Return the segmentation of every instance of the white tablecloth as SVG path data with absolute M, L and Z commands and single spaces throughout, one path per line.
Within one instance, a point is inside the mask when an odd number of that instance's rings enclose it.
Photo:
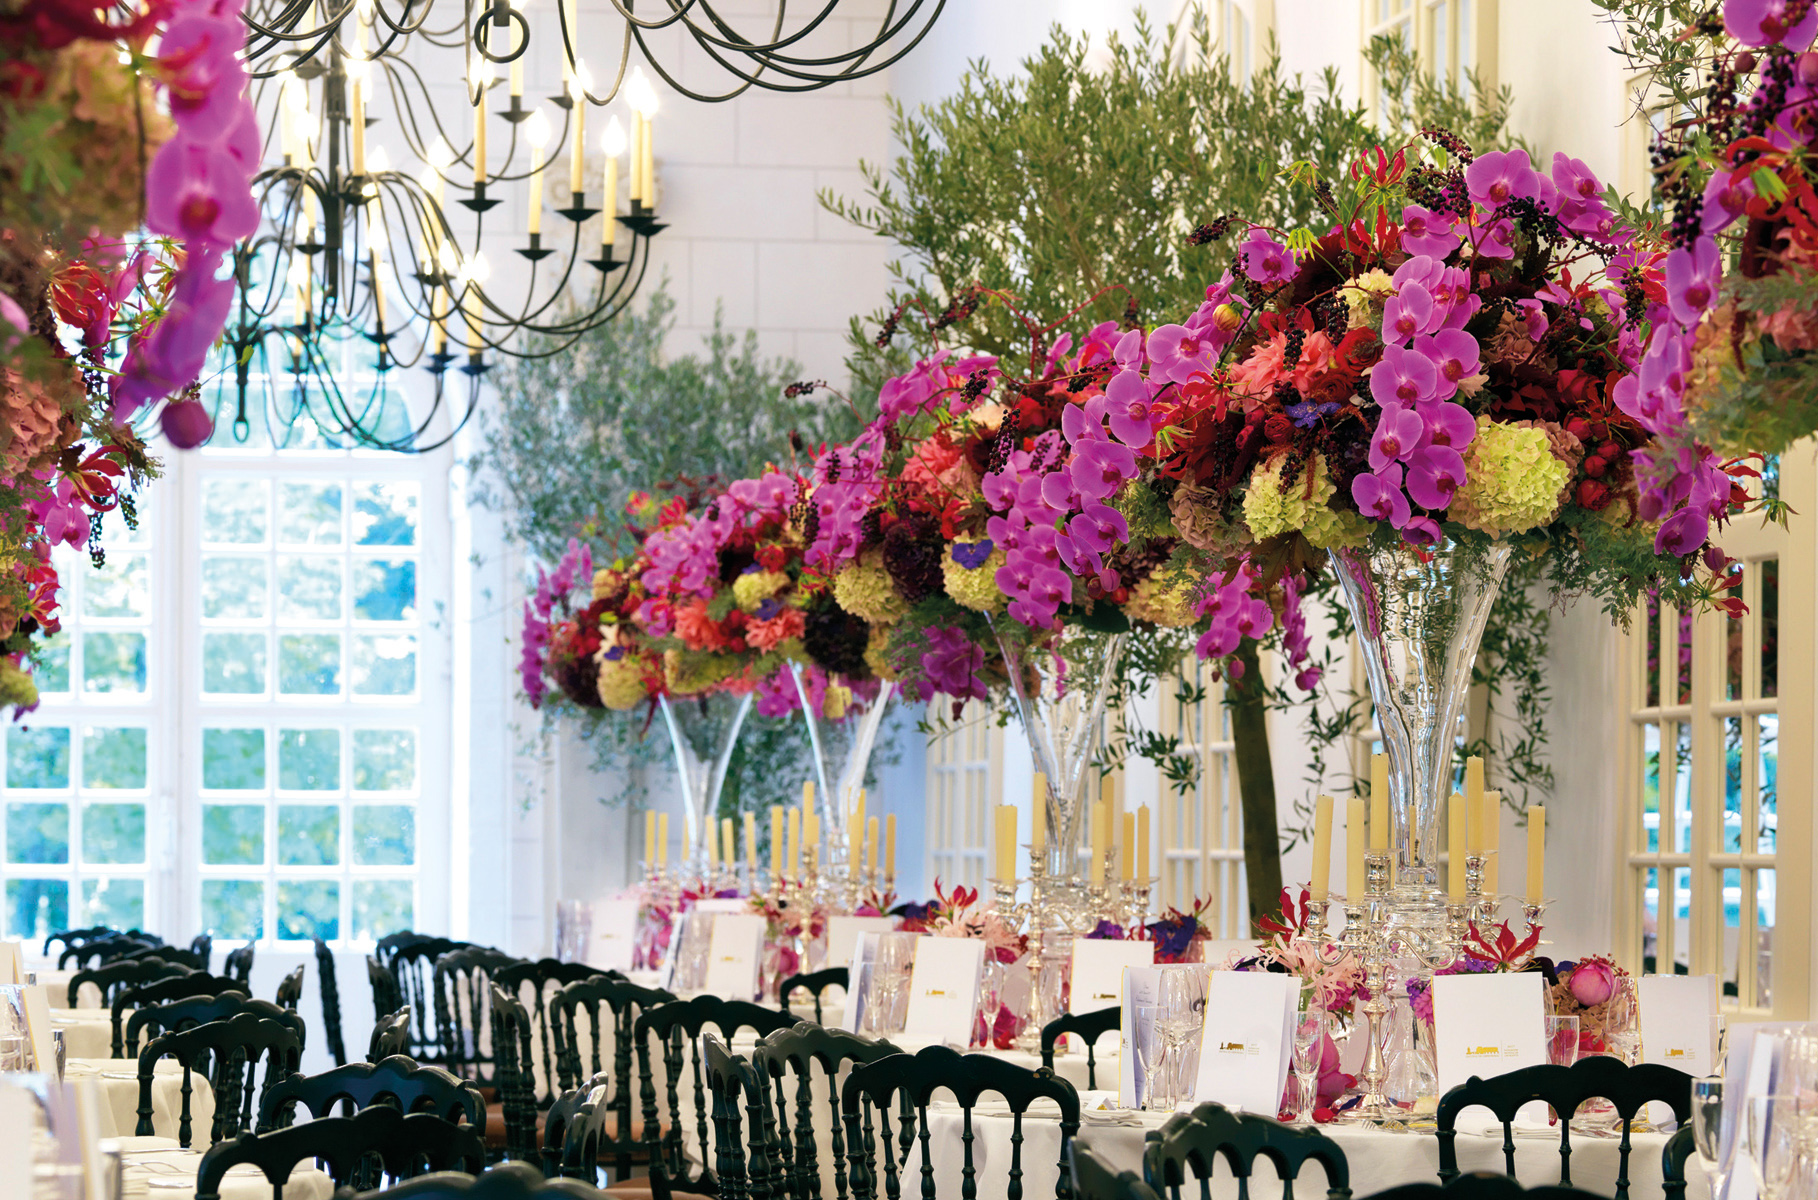
M 196 1194 L 196 1175 L 203 1155 L 200 1150 L 181 1150 L 170 1138 L 123 1138 L 122 1156 L 125 1166 L 123 1196 L 126 1200 L 187 1200 Z M 329 1200 L 335 1188 L 329 1176 L 306 1161 L 293 1169 L 283 1189 L 284 1200 Z M 273 1188 L 255 1166 L 232 1167 L 221 1182 L 221 1200 L 269 1200 Z
M 102 1097 L 102 1136 L 131 1137 L 136 1131 L 139 1090 L 136 1059 L 70 1058 L 67 1063 L 66 1077 L 90 1076 L 99 1080 Z M 153 1081 L 153 1126 L 156 1136 L 175 1139 L 178 1135 L 183 1073 L 176 1061 L 166 1059 L 156 1064 Z M 191 1144 L 206 1149 L 215 1108 L 212 1090 L 206 1076 L 191 1072 Z
M 111 1010 L 92 1008 L 71 1009 L 52 1007 L 50 1011 L 53 1029 L 64 1033 L 67 1058 L 106 1059 L 112 1055 L 112 1035 Z M 122 1032 L 129 1017 L 129 1012 L 122 1012 Z

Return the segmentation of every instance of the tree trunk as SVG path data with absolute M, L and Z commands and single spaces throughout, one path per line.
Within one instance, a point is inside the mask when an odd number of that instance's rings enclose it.
M 1240 677 L 1226 680 L 1227 701 L 1231 708 L 1234 765 L 1237 773 L 1242 816 L 1249 916 L 1253 933 L 1257 918 L 1270 915 L 1277 909 L 1282 886 L 1282 875 L 1275 788 L 1266 722 L 1266 690 L 1261 673 L 1258 644 L 1254 639 L 1244 639 L 1234 657 L 1244 670 Z

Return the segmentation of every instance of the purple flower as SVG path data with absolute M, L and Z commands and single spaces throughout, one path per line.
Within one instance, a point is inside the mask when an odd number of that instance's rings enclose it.
M 984 651 L 966 636 L 961 628 L 949 626 L 930 628 L 925 635 L 925 648 L 921 658 L 921 665 L 928 682 L 938 691 L 958 700 L 986 698 L 987 692 L 977 675 L 984 665 Z
M 1454 219 L 1450 213 L 1434 212 L 1418 205 L 1411 205 L 1403 208 L 1401 235 L 1402 246 L 1412 255 L 1425 255 L 1437 260 L 1443 259 L 1459 247 L 1462 239 L 1453 231 Z
M 1111 940 L 1121 940 L 1126 936 L 1123 927 L 1105 918 L 1101 918 L 1095 927 L 1085 935 L 1088 939 Z
M 1524 149 L 1493 151 L 1478 156 L 1466 169 L 1465 177 L 1468 195 L 1473 202 L 1483 208 L 1494 211 L 1515 198 L 1534 198 L 1539 190 L 1539 180 Z
M 1426 441 L 1427 423 L 1412 408 L 1395 405 L 1384 405 L 1377 429 L 1373 435 L 1369 451 L 1369 460 L 1372 470 L 1380 471 L 1390 463 L 1407 457 Z
M 1708 182 L 1704 193 L 1702 211 L 1702 232 L 1707 235 L 1722 231 L 1744 215 L 1748 203 L 1756 193 L 1752 177 L 1728 171 L 1716 171 Z
M 1514 251 L 1513 245 L 1514 227 L 1512 220 L 1504 218 L 1478 226 L 1478 233 L 1473 242 L 1473 249 L 1478 255 L 1488 258 L 1512 258 Z
M 258 228 L 259 212 L 248 187 L 246 174 L 235 157 L 216 144 L 199 142 L 180 132 L 160 147 L 148 170 L 146 226 L 154 232 L 184 239 L 192 245 L 224 249 L 240 239 L 251 235 Z
M 1428 358 L 1435 366 L 1439 379 L 1436 395 L 1442 398 L 1453 396 L 1462 381 L 1477 374 L 1480 368 L 1480 346 L 1475 337 L 1460 329 L 1443 329 L 1430 337 L 1419 339 L 1414 348 Z
M 1398 293 L 1386 302 L 1383 317 L 1383 336 L 1385 341 L 1406 342 L 1418 335 L 1432 332 L 1443 318 L 1427 289 L 1419 284 L 1411 282 L 1402 286 Z
M 1220 349 L 1206 333 L 1180 325 L 1169 324 L 1158 327 L 1148 338 L 1148 350 L 1152 363 L 1152 377 L 1161 382 L 1186 383 L 1197 373 L 1209 373 L 1216 367 Z
M 1673 557 L 1682 557 L 1699 549 L 1709 539 L 1709 521 L 1696 507 L 1688 506 L 1674 512 L 1662 522 L 1656 537 L 1656 553 Z
M 1104 503 L 1093 503 L 1085 506 L 1068 524 L 1068 533 L 1077 545 L 1082 545 L 1102 553 L 1109 552 L 1129 539 L 1127 520 L 1122 513 Z
M 951 558 L 964 569 L 975 570 L 983 566 L 995 549 L 995 545 L 991 538 L 985 538 L 969 543 L 954 543 L 950 549 Z
M 1319 420 L 1337 411 L 1341 406 L 1336 402 L 1323 402 L 1304 401 L 1287 405 L 1284 410 L 1298 429 L 1311 429 Z
M 1412 500 L 1427 510 L 1440 511 L 1448 507 L 1454 493 L 1465 479 L 1465 465 L 1462 456 L 1455 450 L 1446 446 L 1429 445 L 1414 451 L 1408 460 L 1407 491 Z
M 1411 509 L 1407 498 L 1401 490 L 1402 471 L 1398 465 L 1392 463 L 1374 473 L 1363 473 L 1355 477 L 1352 484 L 1352 496 L 1361 514 L 1370 519 L 1387 522 L 1398 529 L 1406 525 L 1411 517 Z
M 1164 963 L 1180 961 L 1190 947 L 1199 927 L 1197 920 L 1190 916 L 1177 912 L 1151 923 L 1147 927 L 1150 939 L 1154 945 L 1156 962 Z
M 1442 536 L 1438 523 L 1431 516 L 1412 516 L 1402 530 L 1402 538 L 1407 543 L 1423 546 L 1437 544 Z
M 1474 441 L 1477 427 L 1475 420 L 1463 406 L 1447 402 L 1431 406 L 1421 413 L 1427 425 L 1427 438 L 1431 445 L 1461 450 Z
M 1240 245 L 1238 255 L 1239 268 L 1245 276 L 1256 282 L 1264 284 L 1282 284 L 1293 280 L 1298 275 L 1298 266 L 1288 248 L 1275 241 L 1261 226 L 1252 226 L 1248 238 Z
M 172 20 L 160 39 L 159 62 L 168 77 L 167 95 L 172 118 L 180 130 L 189 137 L 205 141 L 218 141 L 240 119 L 244 106 L 247 72 L 238 55 L 244 43 L 245 31 L 237 17 L 192 11 Z
M 929 360 L 919 362 L 906 374 L 886 380 L 880 391 L 879 400 L 880 415 L 890 423 L 929 410 L 939 395 L 947 385 L 947 372 L 940 367 L 949 352 L 941 351 Z
M 1674 319 L 1685 325 L 1695 325 L 1703 313 L 1715 302 L 1721 274 L 1721 257 L 1712 236 L 1699 236 L 1690 249 L 1679 248 L 1669 252 L 1665 265 L 1665 283 L 1669 307 Z
M 1389 344 L 1384 349 L 1383 357 L 1370 371 L 1370 392 L 1380 405 L 1411 404 L 1431 399 L 1436 395 L 1438 373 L 1433 360 L 1420 352 Z
M 1787 10 L 1796 6 L 1789 0 L 1724 0 L 1723 21 L 1726 32 L 1745 46 L 1759 48 L 1780 43 L 1795 52 L 1802 51 L 1811 43 L 1818 28 L 1818 6 L 1800 5 L 1805 11 L 1797 22 L 1789 28 L 1786 22 Z
M 1073 459 L 1067 472 L 1079 495 L 1086 500 L 1101 500 L 1113 495 L 1138 472 L 1135 452 L 1128 446 L 1105 439 L 1091 439 L 1075 443 Z
M 1591 168 L 1581 160 L 1567 156 L 1562 152 L 1555 152 L 1552 164 L 1552 179 L 1562 196 L 1581 201 L 1596 200 L 1604 189 Z
M 1106 409 L 1112 434 L 1120 441 L 1133 448 L 1140 449 L 1147 446 L 1154 436 L 1154 417 L 1151 404 L 1152 394 L 1150 385 L 1137 370 L 1124 370 L 1113 376 L 1106 387 Z

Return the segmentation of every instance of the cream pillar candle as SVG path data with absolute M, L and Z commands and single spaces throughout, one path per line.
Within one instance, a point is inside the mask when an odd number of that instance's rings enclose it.
M 731 817 L 721 818 L 721 837 L 722 859 L 723 864 L 730 868 L 735 867 L 738 859 L 736 843 L 735 824 Z
M 1385 754 L 1372 754 L 1371 766 L 1370 817 L 1370 850 L 1388 850 L 1390 843 L 1390 830 L 1388 772 L 1388 762 Z
M 1448 897 L 1451 902 L 1464 903 L 1467 893 L 1467 849 L 1468 803 L 1464 796 L 1454 792 L 1449 801 L 1447 829 L 1448 835 Z
M 885 833 L 884 875 L 886 879 L 893 880 L 895 875 L 897 816 L 893 813 L 886 816 Z
M 1527 831 L 1527 869 L 1526 896 L 1529 904 L 1541 904 L 1544 898 L 1544 873 L 1546 808 L 1541 805 L 1531 805 L 1528 810 Z
M 1310 897 L 1313 901 L 1322 901 L 1328 898 L 1330 879 L 1330 848 L 1333 806 L 1333 797 L 1321 794 L 1316 800 L 1314 830 L 1312 844 L 1313 859 L 1311 876 Z
M 1138 807 L 1136 815 L 1137 879 L 1145 882 L 1151 878 L 1150 808 L 1145 804 Z
M 657 860 L 660 865 L 667 863 L 669 834 L 669 817 L 667 813 L 660 813 L 658 817 Z
M 1483 814 L 1484 780 L 1484 764 L 1481 757 L 1471 756 L 1466 761 L 1464 797 L 1466 801 L 1466 846 L 1467 854 L 1481 853 L 1484 845 Z

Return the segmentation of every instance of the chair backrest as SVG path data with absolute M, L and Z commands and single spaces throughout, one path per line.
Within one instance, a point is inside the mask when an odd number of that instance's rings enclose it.
M 301 998 L 305 968 L 305 964 L 300 964 L 281 980 L 274 997 L 275 1003 L 287 1009 L 295 1010 Z
M 1082 1038 L 1086 1045 L 1088 1089 L 1096 1089 L 1096 1073 L 1095 1044 L 1102 1034 L 1121 1029 L 1121 1007 L 1114 1006 L 1079 1014 L 1066 1013 L 1043 1026 L 1040 1035 L 1040 1050 L 1042 1062 L 1045 1067 L 1053 1068 L 1056 1046 L 1061 1036 L 1071 1033 Z
M 615 1181 L 627 1178 L 641 1147 L 633 1126 L 636 1090 L 633 1084 L 633 1029 L 642 1011 L 675 1001 L 676 997 L 665 990 L 644 988 L 620 978 L 601 975 L 565 985 L 551 1002 L 551 1018 L 562 1050 L 557 1064 L 561 1088 L 581 1091 L 585 1096 L 573 1115 L 593 1120 L 596 1126 L 578 1125 L 582 1137 L 593 1131 L 597 1150 L 611 1150 Z M 580 1019 L 584 1011 L 590 1021 L 589 1052 L 590 1069 L 584 1064 L 580 1047 Z M 610 1018 L 611 1055 L 603 1059 L 607 1030 L 600 1014 L 604 1003 Z M 606 1132 L 603 1125 L 609 1113 L 616 1118 L 613 1131 Z M 604 1080 L 605 1094 L 595 1097 L 594 1088 Z
M 334 1115 L 337 1107 L 350 1107 L 356 1111 L 384 1103 L 406 1113 L 427 1112 L 451 1122 L 465 1122 L 484 1132 L 487 1107 L 477 1087 L 439 1067 L 396 1055 L 374 1063 L 357 1062 L 313 1075 L 293 1075 L 269 1088 L 261 1103 L 258 1127 L 267 1129 L 292 1124 L 296 1106 L 301 1105 L 314 1119 Z
M 410 1042 L 411 1010 L 407 1007 L 400 1008 L 377 1021 L 369 1043 L 369 1061 L 377 1062 L 391 1056 L 405 1054 Z
M 400 948 L 404 946 L 431 939 L 432 935 L 424 934 L 409 930 L 402 930 L 384 936 L 375 943 L 374 955 L 380 962 L 388 967 L 393 966 L 393 960 Z
M 814 1067 L 818 1064 L 826 1081 L 828 1142 L 831 1175 L 840 1200 L 846 1196 L 846 1148 L 837 1081 L 846 1064 L 867 1064 L 901 1051 L 891 1043 L 803 1021 L 789 1029 L 774 1032 L 761 1039 L 751 1058 L 762 1082 L 774 1088 L 774 1103 L 767 1090 L 763 1109 L 764 1127 L 752 1130 L 752 1138 L 762 1133 L 772 1151 L 769 1167 L 778 1172 L 790 1195 L 805 1198 L 821 1191 L 813 1094 Z M 792 1107 L 786 1086 L 791 1072 L 795 1077 L 795 1093 Z M 793 1128 L 789 1119 L 793 1107 Z
M 128 961 L 151 957 L 155 957 L 169 963 L 185 966 L 192 970 L 203 971 L 207 970 L 207 959 L 189 950 L 167 945 L 140 946 L 111 960 L 110 962 Z
M 920 1137 L 923 1196 L 932 1196 L 933 1179 L 929 1148 L 928 1107 L 937 1088 L 950 1091 L 971 1121 L 971 1110 L 983 1094 L 994 1093 L 1005 1098 L 1013 1118 L 1008 1194 L 1022 1194 L 1022 1120 L 1035 1100 L 1047 1098 L 1059 1105 L 1061 1141 L 1056 1188 L 1056 1200 L 1071 1200 L 1070 1146 L 1080 1127 L 1080 1105 L 1075 1087 L 1046 1068 L 1030 1070 L 985 1054 L 963 1055 L 945 1046 L 929 1046 L 915 1054 L 890 1055 L 854 1069 L 841 1088 L 841 1106 L 849 1153 L 848 1179 L 853 1200 L 871 1200 L 880 1194 L 894 1198 L 901 1194 L 901 1175 L 908 1169 L 910 1152 Z M 972 1139 L 962 1139 L 964 1188 L 975 1192 L 976 1171 Z M 900 1122 L 894 1137 L 890 1125 L 891 1100 L 899 1100 Z M 881 1149 L 883 1190 L 878 1188 Z
M 1135 1172 L 1126 1170 L 1120 1172 L 1077 1140 L 1071 1148 L 1073 1187 L 1076 1200 L 1161 1200 L 1160 1195 Z
M 1429 1183 L 1405 1184 L 1374 1193 L 1365 1200 L 1605 1200 L 1599 1194 L 1568 1186 L 1546 1185 L 1525 1189 L 1511 1177 L 1482 1172 L 1475 1172 L 1458 1176 L 1445 1186 Z
M 248 1163 L 259 1168 L 273 1188 L 274 1200 L 281 1200 L 283 1185 L 296 1165 L 314 1159 L 325 1168 L 337 1186 L 353 1182 L 371 1157 L 382 1161 L 384 1174 L 396 1179 L 410 1178 L 428 1171 L 460 1170 L 476 1175 L 485 1169 L 485 1150 L 479 1134 L 472 1127 L 455 1125 L 429 1114 L 408 1115 L 383 1106 L 364 1109 L 350 1117 L 327 1118 L 288 1128 L 248 1134 L 218 1144 L 204 1155 L 197 1174 L 196 1200 L 219 1200 L 223 1178 L 231 1167 Z
M 1615 1200 L 1628 1200 L 1628 1163 L 1631 1150 L 1630 1125 L 1635 1117 L 1651 1100 L 1667 1103 L 1681 1125 L 1690 1120 L 1692 1078 L 1682 1071 L 1659 1064 L 1628 1065 L 1614 1057 L 1599 1055 L 1578 1060 L 1571 1067 L 1543 1063 L 1486 1079 L 1474 1076 L 1441 1096 L 1436 1115 L 1439 1146 L 1439 1176 L 1442 1182 L 1459 1177 L 1455 1144 L 1457 1117 L 1466 1107 L 1487 1107 L 1503 1125 L 1503 1145 L 1507 1176 L 1516 1178 L 1513 1121 L 1522 1104 L 1542 1101 L 1559 1113 L 1561 1184 L 1570 1187 L 1570 1119 L 1583 1101 L 1598 1097 L 1609 1101 L 1621 1119 Z
M 1686 1163 L 1695 1151 L 1693 1126 L 1683 1124 L 1667 1141 L 1663 1148 L 1662 1159 L 1663 1194 L 1666 1200 L 1678 1200 L 1685 1195 L 1687 1180 Z
M 833 967 L 810 973 L 792 975 L 782 980 L 778 988 L 779 1006 L 784 1011 L 789 1011 L 792 992 L 799 987 L 807 990 L 811 993 L 815 1023 L 823 1021 L 822 994 L 825 989 L 836 985 L 846 990 L 850 985 L 850 973 L 847 967 Z
M 411 1007 L 413 1015 L 411 1053 L 418 1061 L 443 1061 L 442 1044 L 433 991 L 433 969 L 437 959 L 450 952 L 471 944 L 444 938 L 413 934 L 390 947 L 378 960 L 389 969 L 398 986 L 403 1002 Z
M 647 1008 L 637 1018 L 632 1031 L 638 1066 L 643 1136 L 653 1176 L 660 1171 L 680 1191 L 702 1191 L 683 1154 L 684 1115 L 680 1090 L 686 1064 L 692 1083 L 695 1132 L 698 1146 L 711 1145 L 699 1043 L 700 1034 L 710 1026 L 729 1042 L 741 1028 L 752 1028 L 760 1037 L 795 1025 L 795 1017 L 746 1001 L 728 1001 L 709 994 Z M 661 1120 L 651 1039 L 661 1048 L 667 1120 Z
M 249 982 L 255 955 L 255 942 L 250 940 L 246 944 L 229 952 L 224 962 L 224 973 L 239 979 L 244 982 Z
M 52 942 L 60 942 L 66 951 L 98 938 L 117 935 L 122 931 L 110 926 L 95 926 L 84 928 L 53 931 L 43 941 L 41 953 L 48 958 Z
M 327 943 L 316 937 L 313 941 L 324 1030 L 330 1055 L 337 1066 L 345 1065 L 347 1061 L 343 1032 L 334 956 Z
M 101 990 L 104 1005 L 110 1006 L 115 996 L 123 989 L 156 980 L 195 973 L 192 968 L 186 965 L 167 962 L 160 958 L 148 957 L 119 961 L 110 961 L 95 967 L 77 971 L 71 978 L 67 987 L 67 1006 L 76 1008 L 79 989 L 84 983 L 93 983 Z
M 1143 1158 L 1143 1176 L 1148 1185 L 1172 1200 L 1180 1200 L 1186 1180 L 1203 1181 L 1193 1194 L 1202 1194 L 1219 1158 L 1223 1158 L 1246 1196 L 1257 1158 L 1268 1159 L 1283 1182 L 1285 1200 L 1293 1200 L 1294 1182 L 1309 1159 L 1324 1166 L 1328 1200 L 1347 1200 L 1351 1195 L 1346 1157 L 1338 1145 L 1316 1130 L 1290 1127 L 1263 1115 L 1235 1113 L 1217 1103 L 1203 1103 L 1186 1113 L 1177 1113 L 1147 1137 Z
M 212 976 L 204 972 L 193 972 L 186 974 L 175 974 L 146 983 L 124 987 L 117 991 L 111 1003 L 112 1058 L 126 1057 L 123 1030 L 124 1011 L 183 999 L 232 993 L 245 996 L 249 994 L 244 983 L 225 977 Z
M 391 1013 L 406 1006 L 403 992 L 392 969 L 370 954 L 366 959 L 368 979 L 372 994 L 375 1014 Z
M 65 969 L 73 963 L 79 969 L 105 964 L 135 951 L 159 947 L 163 943 L 150 937 L 110 932 L 67 947 L 59 954 L 58 970 Z
M 782 1175 L 776 1155 L 775 1135 L 765 1114 L 768 1093 L 761 1073 L 744 1057 L 732 1054 L 723 1039 L 706 1032 L 700 1040 L 714 1128 L 710 1177 L 721 1200 L 749 1200 L 753 1195 L 767 1200 L 781 1194 Z M 749 1120 L 749 1140 L 742 1128 Z
M 596 1178 L 602 1154 L 611 1152 L 611 1136 L 605 1125 L 611 1109 L 607 1099 L 612 1077 L 602 1072 L 578 1087 L 562 1092 L 543 1116 L 542 1172 L 547 1176 L 559 1176 L 591 1182 Z
M 236 992 L 223 992 L 213 996 L 194 996 L 158 1005 L 149 1005 L 136 1010 L 127 1022 L 125 1037 L 125 1057 L 136 1057 L 141 1051 L 141 1033 L 148 1038 L 243 1014 L 274 1021 L 292 1030 L 302 1045 L 306 1040 L 306 1026 L 302 1017 L 293 1011 L 280 1008 L 272 1002 L 248 997 Z
M 137 1136 L 153 1136 L 153 1071 L 159 1058 L 173 1057 L 183 1068 L 178 1140 L 185 1148 L 191 1144 L 191 1073 L 206 1064 L 216 1103 L 209 1139 L 210 1145 L 250 1129 L 264 1091 L 297 1071 L 303 1046 L 295 1030 L 280 1022 L 245 1011 L 230 1017 L 163 1034 L 151 1040 L 138 1057 L 139 1094 Z M 257 1081 L 257 1066 L 262 1058 L 267 1066 L 262 1087 Z
M 497 1090 L 505 1124 L 505 1157 L 516 1160 L 530 1159 L 536 1155 L 536 1098 L 532 1072 L 530 1022 L 522 1003 L 494 984 L 488 983 L 489 1003 L 494 1070 L 491 1082 Z
M 496 971 L 525 961 L 488 947 L 464 945 L 447 951 L 435 959 L 432 970 L 433 1004 L 439 1048 L 439 1060 L 457 1074 L 489 1083 L 497 1047 L 488 1047 L 483 1032 L 488 1028 L 487 987 Z
M 545 958 L 532 962 L 517 962 L 492 970 L 491 980 L 507 994 L 517 997 L 525 1006 L 532 1028 L 532 1050 L 541 1069 L 543 1083 L 536 1094 L 539 1107 L 547 1108 L 562 1091 L 559 1064 L 565 1053 L 562 1030 L 554 1024 L 550 990 L 604 975 L 603 971 L 585 964 Z
M 535 1166 L 527 1163 L 501 1163 L 477 1177 L 456 1173 L 435 1173 L 403 1182 L 381 1192 L 364 1193 L 358 1200 L 610 1200 L 610 1194 L 573 1179 L 545 1179 Z
M 206 932 L 194 936 L 188 949 L 200 959 L 200 970 L 208 971 L 212 953 L 212 935 Z

